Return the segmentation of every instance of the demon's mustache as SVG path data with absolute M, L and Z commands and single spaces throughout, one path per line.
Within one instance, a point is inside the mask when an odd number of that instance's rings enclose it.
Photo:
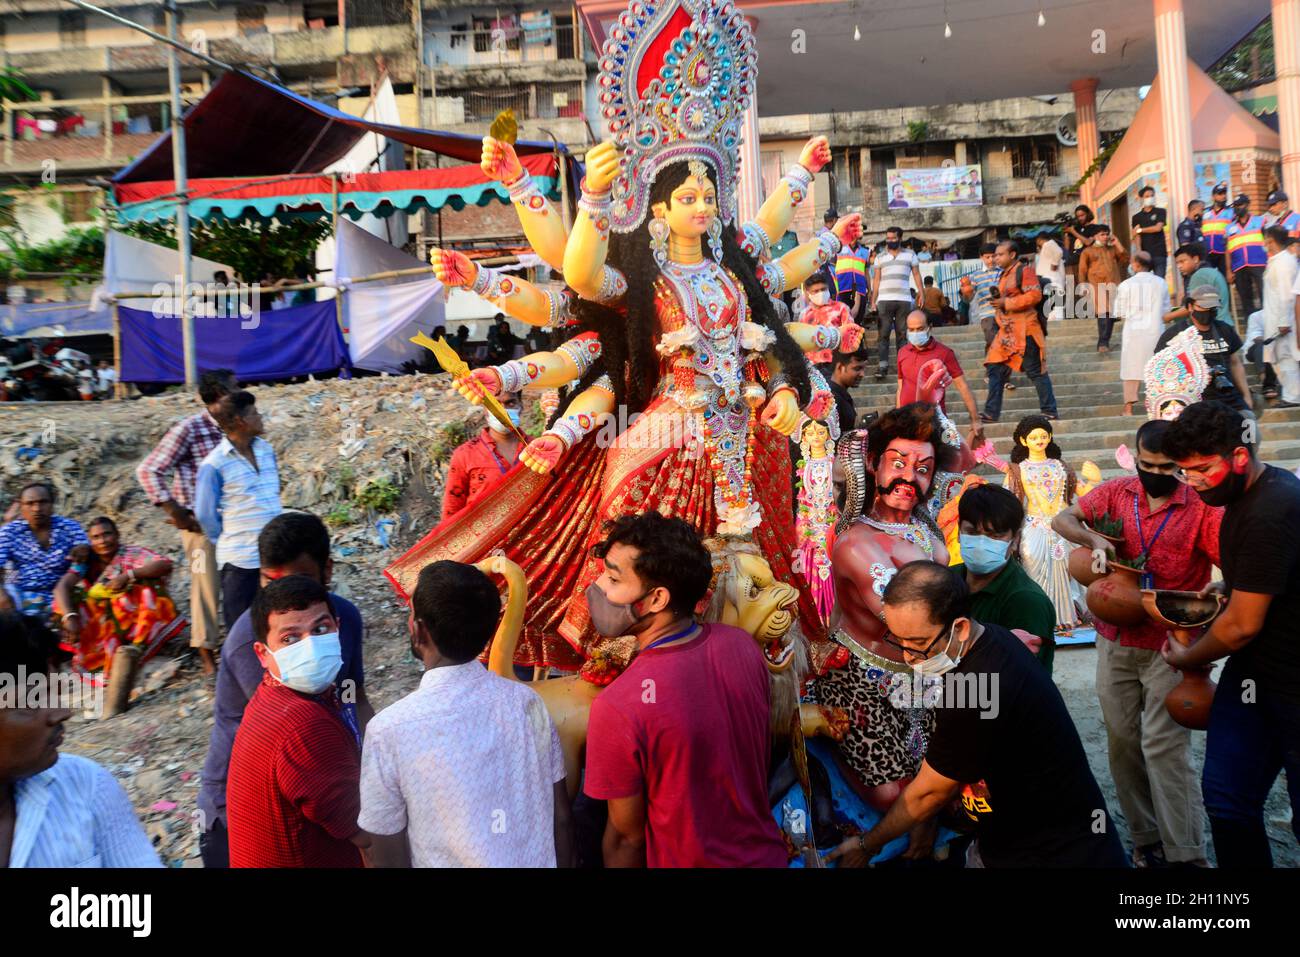
M 898 488 L 902 486 L 910 487 L 918 501 L 924 497 L 924 492 L 916 482 L 902 478 L 897 478 L 886 487 L 882 492 L 882 497 L 891 494 Z

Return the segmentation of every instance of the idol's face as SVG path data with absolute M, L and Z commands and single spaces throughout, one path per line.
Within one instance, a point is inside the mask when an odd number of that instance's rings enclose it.
M 825 425 L 814 420 L 805 428 L 804 436 L 812 453 L 819 456 L 825 453 L 826 448 L 829 437 L 829 430 Z
M 877 494 L 881 503 L 892 509 L 900 511 L 909 511 L 926 498 L 932 483 L 935 465 L 934 446 L 928 441 L 896 439 L 891 441 L 882 454 L 876 473 Z
M 1035 428 L 1020 441 L 1034 454 L 1045 454 L 1048 447 L 1052 441 L 1052 434 L 1041 428 Z
M 702 179 L 691 173 L 672 193 L 668 203 L 656 203 L 652 211 L 656 217 L 666 219 L 670 232 L 675 236 L 697 239 L 705 235 L 714 219 L 718 216 L 717 195 L 716 189 L 706 176 Z

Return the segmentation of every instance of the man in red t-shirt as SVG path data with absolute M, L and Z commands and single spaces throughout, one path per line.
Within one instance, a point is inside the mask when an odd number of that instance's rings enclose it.
M 590 798 L 608 801 L 608 822 L 602 843 L 605 866 L 694 867 L 785 867 L 788 855 L 767 801 L 770 694 L 766 664 L 755 640 L 741 629 L 719 624 L 698 624 L 692 615 L 712 579 L 710 556 L 692 528 L 682 520 L 651 513 L 623 516 L 610 524 L 596 554 L 604 560 L 604 572 L 587 592 L 594 627 L 605 636 L 633 635 L 640 649 L 630 665 L 593 703 L 589 719 L 584 790 Z
M 970 443 L 973 449 L 982 443 L 977 406 L 957 357 L 951 348 L 938 341 L 933 335 L 929 315 L 919 309 L 910 313 L 907 319 L 907 344 L 901 347 L 897 352 L 898 382 L 895 406 L 899 408 L 916 401 L 932 401 L 932 393 L 921 388 L 941 364 L 945 370 L 934 391 L 938 393 L 938 405 L 946 412 L 944 394 L 948 384 L 956 387 L 969 414 L 972 425 Z
M 456 448 L 451 457 L 444 493 L 441 522 L 445 522 L 471 505 L 488 492 L 501 480 L 516 462 L 522 447 L 518 437 L 489 413 L 486 426 L 479 435 Z M 518 392 L 502 394 L 499 398 L 515 425 L 519 425 L 522 405 Z
M 360 849 L 368 840 L 358 826 L 360 765 L 356 734 L 345 722 L 334 681 L 342 665 L 339 631 L 325 587 L 306 576 L 288 576 L 265 586 L 249 610 L 257 639 L 253 647 L 266 672 L 247 707 L 232 748 L 227 788 L 230 867 L 359 867 L 363 865 Z
M 1170 668 L 1160 654 L 1168 629 L 1152 619 L 1136 626 L 1118 627 L 1097 619 L 1097 690 L 1109 740 L 1109 763 L 1134 846 L 1133 859 L 1138 867 L 1205 863 L 1204 812 L 1200 782 L 1190 759 L 1191 731 L 1172 720 L 1164 705 L 1165 697 L 1182 679 L 1182 673 Z M 1136 436 L 1138 476 L 1111 479 L 1086 494 L 1053 520 L 1053 528 L 1068 540 L 1097 550 L 1115 547 L 1093 531 L 1097 519 L 1106 516 L 1122 521 L 1124 543 L 1116 549 L 1119 557 L 1131 559 L 1146 554 L 1145 570 L 1154 576 L 1153 588 L 1198 591 L 1209 585 L 1212 565 L 1219 565 L 1219 535 L 1224 509 L 1207 505 L 1174 475 L 1178 468 L 1162 449 L 1171 422 L 1155 419 L 1142 425 Z

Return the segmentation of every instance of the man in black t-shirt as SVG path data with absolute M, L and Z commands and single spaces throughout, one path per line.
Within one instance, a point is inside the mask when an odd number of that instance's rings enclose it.
M 1246 379 L 1245 369 L 1240 356 L 1242 341 L 1234 328 L 1229 324 L 1215 318 L 1221 302 L 1219 294 L 1212 286 L 1198 286 L 1188 291 L 1190 317 L 1171 322 L 1157 341 L 1156 352 L 1164 349 L 1173 338 L 1193 324 L 1202 338 L 1203 353 L 1211 374 L 1211 381 L 1202 395 L 1202 399 L 1219 401 L 1237 410 L 1250 412 L 1253 408 L 1253 398 Z
M 1227 655 L 1210 713 L 1202 787 L 1219 868 L 1272 867 L 1272 857 L 1263 814 L 1266 799 L 1280 771 L 1285 769 L 1292 808 L 1292 831 L 1300 842 L 1300 533 L 1300 480 L 1291 472 L 1259 462 L 1254 450 L 1255 424 L 1219 402 L 1198 402 L 1187 407 L 1167 432 L 1163 449 L 1207 505 L 1226 506 L 1220 533 L 1220 556 L 1228 605 L 1202 636 L 1189 647 L 1167 641 L 1162 654 L 1171 665 L 1185 670 L 1205 667 Z
M 1063 228 L 1063 239 L 1065 243 L 1065 264 L 1070 267 L 1077 266 L 1081 250 L 1091 243 L 1093 239 L 1101 228 L 1100 224 L 1095 223 L 1095 215 L 1090 207 L 1080 204 L 1074 211 L 1074 223 Z
M 1141 250 L 1146 252 L 1151 256 L 1153 263 L 1153 272 L 1162 278 L 1166 276 L 1166 267 L 1168 256 L 1168 240 L 1166 230 L 1168 219 L 1166 209 L 1155 206 L 1155 189 L 1148 185 L 1138 191 L 1142 209 L 1133 215 L 1132 220 L 1133 233 L 1139 240 Z
M 1124 867 L 1127 861 L 1064 700 L 1048 674 L 1019 639 L 1003 626 L 979 623 L 969 617 L 967 585 L 945 567 L 925 560 L 904 565 L 885 588 L 883 613 L 889 632 L 884 640 L 898 644 L 916 675 L 912 685 L 916 695 L 923 680 L 929 698 L 931 681 L 940 683 L 935 727 L 919 772 L 872 831 L 846 840 L 829 855 L 847 866 L 862 866 L 887 843 L 936 815 L 959 795 L 965 812 L 978 825 L 975 857 L 986 867 Z

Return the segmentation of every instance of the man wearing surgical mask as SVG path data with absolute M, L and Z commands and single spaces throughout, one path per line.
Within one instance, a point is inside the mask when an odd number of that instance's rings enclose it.
M 1169 429 L 1163 449 L 1179 468 L 1177 474 L 1205 504 L 1225 507 L 1219 541 L 1223 582 L 1215 587 L 1229 595 L 1225 609 L 1190 647 L 1168 640 L 1161 650 L 1166 662 L 1182 670 L 1199 668 L 1227 655 L 1211 710 L 1201 785 L 1220 868 L 1272 867 L 1270 837 L 1264 821 L 1264 804 L 1281 770 L 1286 770 L 1292 808 L 1291 831 L 1300 840 L 1300 679 L 1296 624 L 1300 613 L 1300 479 L 1287 470 L 1265 464 L 1256 456 L 1256 423 L 1219 402 L 1202 401 L 1188 406 Z
M 770 693 L 767 662 L 756 640 L 740 628 L 717 623 L 697 623 L 693 611 L 709 589 L 713 568 L 708 550 L 688 523 L 652 512 L 623 516 L 609 524 L 595 551 L 605 568 L 586 593 L 592 624 L 600 636 L 632 640 L 637 650 L 632 662 L 592 703 L 588 727 L 584 789 L 587 797 L 608 802 L 608 821 L 603 839 L 603 859 L 606 867 L 785 867 L 787 851 L 768 804 Z
M 334 681 L 343 665 L 337 622 L 325 587 L 312 578 L 294 575 L 271 582 L 259 592 L 250 610 L 256 638 L 254 649 L 266 672 L 246 710 L 232 749 L 226 798 L 231 867 L 361 867 L 361 849 L 369 839 L 358 827 L 360 763 L 356 738 L 343 718 Z
M 942 696 L 936 708 L 936 724 L 919 771 L 878 824 L 869 831 L 846 839 L 829 856 L 841 866 L 863 866 L 876 856 L 885 845 L 936 816 L 958 798 L 978 837 L 968 856 L 968 865 L 995 867 L 1122 867 L 1123 853 L 1074 724 L 1057 688 L 1016 636 L 1002 626 L 971 618 L 966 586 L 949 568 L 925 560 L 905 564 L 885 588 L 883 614 L 886 626 L 915 674 L 943 679 Z
M 1137 867 L 1196 866 L 1205 865 L 1204 810 L 1191 756 L 1191 731 L 1173 720 L 1163 702 L 1183 676 L 1166 665 L 1159 652 L 1166 639 L 1166 627 L 1152 620 L 1131 626 L 1115 626 L 1097 618 L 1097 692 L 1107 733 L 1109 764 L 1133 845 L 1132 858 Z M 1094 488 L 1053 520 L 1053 528 L 1067 540 L 1094 550 L 1095 570 L 1105 569 L 1108 553 L 1130 559 L 1146 554 L 1145 572 L 1152 577 L 1144 587 L 1197 592 L 1209 586 L 1212 566 L 1220 563 L 1219 541 L 1224 509 L 1208 505 L 1173 474 L 1178 470 L 1165 444 L 1173 423 L 1155 419 L 1144 424 L 1136 434 L 1136 475 L 1112 479 Z M 1107 516 L 1121 522 L 1124 542 L 1118 547 L 1095 532 L 1097 519 Z
M 517 462 L 521 446 L 518 436 L 494 416 L 486 414 L 486 425 L 477 436 L 456 448 L 451 457 L 444 493 L 441 522 L 446 522 L 490 491 Z M 498 395 L 513 425 L 518 428 L 521 421 L 522 402 L 520 392 L 511 392 Z
M 809 324 L 839 328 L 854 324 L 852 314 L 846 304 L 834 299 L 823 273 L 817 272 L 804 282 L 804 297 L 807 304 L 801 315 L 800 321 Z M 807 353 L 809 361 L 815 364 L 832 363 L 835 353 L 831 348 Z
M 1050 676 L 1054 654 L 1055 611 L 1050 599 L 1018 562 L 1020 532 L 1024 521 L 1024 509 L 1019 499 L 1005 487 L 983 484 L 967 489 L 958 501 L 960 563 L 951 566 L 951 571 L 965 582 L 971 594 L 971 612 L 980 621 L 1022 630 L 1041 639 L 1036 656 Z
M 934 336 L 930 318 L 924 310 L 916 309 L 907 316 L 907 344 L 898 349 L 897 360 L 898 382 L 895 407 L 901 407 L 915 401 L 931 401 L 938 395 L 937 405 L 946 412 L 945 395 L 948 384 L 956 388 L 968 413 L 972 426 L 968 434 L 968 442 L 973 449 L 983 444 L 983 434 L 974 397 L 964 376 L 964 372 L 953 350 Z M 936 374 L 940 378 L 931 390 L 923 390 L 924 383 Z

